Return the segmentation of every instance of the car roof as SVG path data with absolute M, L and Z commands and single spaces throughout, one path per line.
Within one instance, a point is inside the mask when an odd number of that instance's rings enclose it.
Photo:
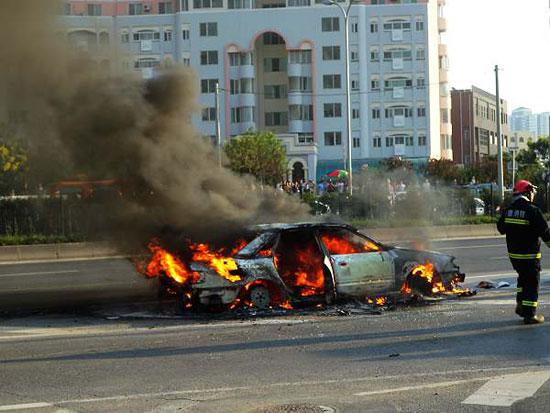
M 350 225 L 343 223 L 330 223 L 308 222 L 302 222 L 300 223 L 280 223 L 266 224 L 256 225 L 250 228 L 253 230 L 268 231 L 273 231 L 277 232 L 289 230 L 300 229 L 320 229 L 339 228 L 343 228 L 351 230 L 356 232 L 356 228 Z

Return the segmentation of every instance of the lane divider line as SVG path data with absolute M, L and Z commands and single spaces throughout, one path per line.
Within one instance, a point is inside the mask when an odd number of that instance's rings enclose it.
M 62 274 L 73 273 L 77 273 L 82 272 L 79 270 L 60 270 L 56 271 L 50 271 L 30 272 L 14 273 L 4 274 L 0 274 L 0 278 L 16 277 L 23 276 L 43 275 L 52 274 Z
M 550 370 L 533 372 L 501 376 L 493 379 L 489 381 L 463 401 L 462 404 L 482 405 L 487 406 L 509 407 L 515 402 L 533 396 L 540 387 L 550 379 Z
M 407 386 L 403 387 L 386 389 L 364 392 L 356 393 L 352 395 L 356 396 L 365 396 L 378 395 L 398 392 L 402 392 L 416 390 L 435 388 L 453 386 L 468 383 L 481 381 L 485 381 L 489 378 L 485 377 L 486 378 L 478 378 L 450 381 L 434 383 L 429 383 L 421 385 L 411 386 Z

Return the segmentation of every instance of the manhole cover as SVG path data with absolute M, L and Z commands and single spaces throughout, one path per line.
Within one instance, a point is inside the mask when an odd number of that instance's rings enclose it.
M 251 412 L 252 413 L 334 413 L 337 411 L 335 409 L 330 407 L 324 406 L 319 406 L 308 404 L 283 404 L 285 405 L 274 406 L 258 409 Z

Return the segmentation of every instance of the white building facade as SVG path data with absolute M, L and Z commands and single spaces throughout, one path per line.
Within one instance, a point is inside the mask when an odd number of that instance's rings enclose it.
M 103 65 L 115 73 L 126 70 L 139 72 L 145 78 L 154 76 L 165 67 L 180 64 L 191 66 L 197 74 L 203 111 L 193 119 L 197 128 L 204 136 L 214 136 L 216 127 L 215 92 L 216 82 L 222 88 L 220 118 L 223 140 L 250 130 L 271 130 L 281 137 L 291 155 L 290 173 L 296 168 L 296 179 L 303 169 L 304 178 L 315 179 L 336 168 L 343 169 L 347 143 L 344 20 L 339 8 L 307 0 L 292 0 L 96 1 L 74 0 L 66 3 L 64 21 L 69 42 L 75 47 L 88 50 Z M 350 59 L 352 154 L 354 169 L 395 155 L 421 163 L 430 158 L 452 158 L 450 100 L 447 79 L 447 51 L 439 36 L 447 29 L 443 14 L 444 0 L 367 0 L 352 6 L 350 16 Z M 302 165 L 292 164 L 293 158 Z

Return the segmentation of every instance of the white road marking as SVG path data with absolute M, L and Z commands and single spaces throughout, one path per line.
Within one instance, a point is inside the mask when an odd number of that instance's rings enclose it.
M 102 397 L 77 399 L 71 399 L 38 403 L 17 404 L 0 406 L 0 411 L 15 410 L 67 405 L 71 404 L 126 400 L 145 398 L 157 398 L 190 394 L 219 393 L 226 392 L 247 391 L 261 389 L 267 389 L 281 387 L 294 387 L 328 385 L 346 383 L 374 382 L 379 381 L 385 382 L 397 379 L 404 379 L 443 376 L 457 374 L 483 374 L 510 371 L 519 371 L 531 368 L 537 368 L 537 365 L 528 365 L 483 369 L 465 369 L 446 371 L 438 371 L 426 373 L 422 373 L 373 377 L 372 376 L 346 379 L 340 379 L 318 380 L 294 382 L 282 382 L 253 386 L 220 387 L 216 388 L 194 389 L 167 392 L 149 393 L 140 393 Z M 451 382 L 440 382 L 438 388 L 442 385 L 453 385 L 448 383 L 457 383 L 477 381 L 485 381 L 497 376 L 491 376 L 489 377 L 468 379 Z M 432 386 L 436 383 L 431 383 L 427 386 Z
M 511 405 L 515 402 L 532 396 L 550 377 L 550 370 L 544 371 L 532 372 L 502 376 L 493 379 L 488 382 L 462 402 L 464 404 L 469 404 L 506 407 Z
M 82 272 L 79 270 L 60 270 L 56 271 L 52 271 L 30 272 L 16 273 L 4 274 L 0 274 L 0 278 L 16 277 L 23 276 L 41 275 L 52 274 L 60 274 L 73 273 L 77 273 Z
M 352 395 L 356 396 L 365 396 L 385 394 L 391 393 L 408 391 L 434 388 L 443 387 L 453 386 L 461 384 L 479 381 L 484 381 L 488 378 L 474 378 L 472 379 L 468 379 L 452 381 L 440 382 L 434 383 L 430 383 L 414 386 L 408 386 L 396 388 L 384 389 L 372 391 L 356 393 Z
M 52 328 L 14 328 L 4 327 L 0 328 L 0 342 L 9 341 L 25 340 L 63 337 L 96 335 L 100 334 L 127 335 L 156 332 L 160 333 L 198 329 L 232 328 L 237 327 L 248 327 L 258 325 L 302 324 L 316 321 L 312 319 L 266 319 L 262 320 L 254 320 L 239 322 L 232 322 L 212 324 L 196 324 L 172 326 L 167 326 L 156 329 L 152 329 L 148 327 L 122 329 L 116 327 L 112 328 L 96 327 Z
M 500 256 L 498 257 L 489 257 L 490 260 L 506 260 L 510 258 L 507 256 Z
M 466 249 L 485 248 L 497 247 L 501 247 L 505 248 L 507 244 L 492 244 L 490 245 L 479 245 L 465 246 L 445 247 L 441 248 L 437 248 L 438 251 L 443 250 L 447 250 Z
M 113 255 L 111 256 L 85 257 L 75 258 L 62 258 L 48 259 L 28 260 L 8 261 L 4 261 L 0 262 L 0 266 L 9 265 L 18 265 L 35 264 L 46 263 L 69 262 L 80 262 L 104 260 L 121 259 L 126 259 L 134 257 L 134 255 Z
M 49 407 L 53 407 L 53 404 L 49 403 L 46 403 L 41 402 L 37 403 L 30 403 L 20 404 L 6 405 L 0 406 L 0 411 L 12 411 L 17 410 L 32 409 Z

